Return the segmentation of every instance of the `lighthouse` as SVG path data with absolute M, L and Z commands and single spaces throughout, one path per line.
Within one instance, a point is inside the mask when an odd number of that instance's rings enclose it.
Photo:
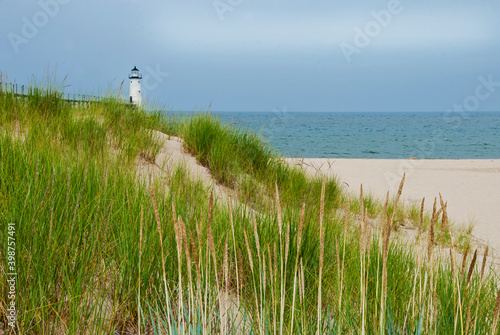
M 142 103 L 141 86 L 141 82 L 142 76 L 136 66 L 134 66 L 129 76 L 130 81 L 129 98 L 130 104 L 140 106 Z

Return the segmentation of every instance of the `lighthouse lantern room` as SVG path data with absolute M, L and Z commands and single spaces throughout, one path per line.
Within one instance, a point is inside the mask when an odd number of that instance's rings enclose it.
M 140 106 L 142 103 L 141 86 L 141 82 L 142 76 L 136 66 L 134 66 L 129 76 L 130 81 L 130 85 L 129 94 L 130 104 Z

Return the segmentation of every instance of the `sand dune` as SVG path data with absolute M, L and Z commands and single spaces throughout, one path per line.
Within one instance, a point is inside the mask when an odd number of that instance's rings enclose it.
M 399 160 L 377 159 L 288 159 L 290 163 L 300 165 L 310 174 L 323 173 L 331 176 L 335 174 L 345 188 L 359 194 L 359 184 L 363 183 L 363 189 L 370 192 L 377 197 L 384 198 L 387 191 L 393 195 L 397 190 L 402 175 L 406 171 L 406 180 L 403 192 L 403 198 L 408 202 L 421 202 L 422 198 L 426 197 L 426 208 L 430 210 L 435 197 L 439 197 L 439 192 L 448 203 L 448 211 L 452 220 L 459 224 L 475 224 L 473 235 L 496 249 L 500 251 L 500 160 Z

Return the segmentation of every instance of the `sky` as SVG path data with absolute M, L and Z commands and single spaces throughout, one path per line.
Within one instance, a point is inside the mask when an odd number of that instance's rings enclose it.
M 500 111 L 500 1 L 492 0 L 261 0 L 118 0 L 114 1 L 100 0 L 0 0 L 0 71 L 18 85 L 45 82 L 49 73 L 68 94 L 103 95 L 113 93 L 128 98 L 128 73 L 136 65 L 143 75 L 143 97 L 149 105 L 173 111 L 209 110 L 216 111 L 446 111 Z

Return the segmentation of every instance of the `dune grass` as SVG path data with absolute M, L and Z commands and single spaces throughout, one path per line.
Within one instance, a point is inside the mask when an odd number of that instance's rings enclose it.
M 321 178 L 310 179 L 297 167 L 291 167 L 258 135 L 244 128 L 223 124 L 219 118 L 202 112 L 184 119 L 180 128 L 181 135 L 185 141 L 187 149 L 204 165 L 211 170 L 215 179 L 230 188 L 237 189 L 240 200 L 260 210 L 269 209 L 270 201 L 274 198 L 275 186 L 279 189 L 282 201 L 293 208 L 300 207 L 304 201 L 309 209 L 313 209 L 318 214 L 318 201 L 321 189 Z M 326 181 L 327 196 L 325 200 L 328 207 L 338 207 L 341 192 L 335 180 L 330 179 Z
M 459 254 L 456 238 L 445 229 L 446 243 L 440 243 L 441 226 L 446 212 L 438 202 L 434 213 L 422 214 L 418 208 L 404 209 L 394 194 L 387 203 L 368 197 L 349 199 L 334 181 L 307 177 L 300 169 L 290 167 L 258 136 L 244 129 L 229 127 L 206 113 L 179 120 L 160 113 L 131 108 L 113 96 L 99 103 L 77 105 L 66 103 L 58 90 L 32 88 L 26 98 L 15 97 L 9 90 L 0 92 L 0 229 L 2 278 L 6 272 L 7 222 L 16 226 L 17 298 L 18 319 L 13 334 L 157 334 L 178 333 L 201 334 L 317 334 L 450 334 L 455 333 L 498 334 L 497 322 L 500 306 L 497 290 L 498 279 L 482 249 Z M 200 182 L 192 181 L 185 167 L 179 165 L 165 184 L 148 184 L 136 177 L 135 164 L 139 158 L 153 163 L 160 146 L 152 137 L 151 129 L 182 136 L 186 146 L 219 182 L 234 190 L 240 202 L 253 208 L 221 202 Z M 397 228 L 406 218 L 415 221 L 417 236 L 405 239 L 398 238 Z M 3 279 L 0 284 L 0 319 L 6 329 L 7 283 Z

